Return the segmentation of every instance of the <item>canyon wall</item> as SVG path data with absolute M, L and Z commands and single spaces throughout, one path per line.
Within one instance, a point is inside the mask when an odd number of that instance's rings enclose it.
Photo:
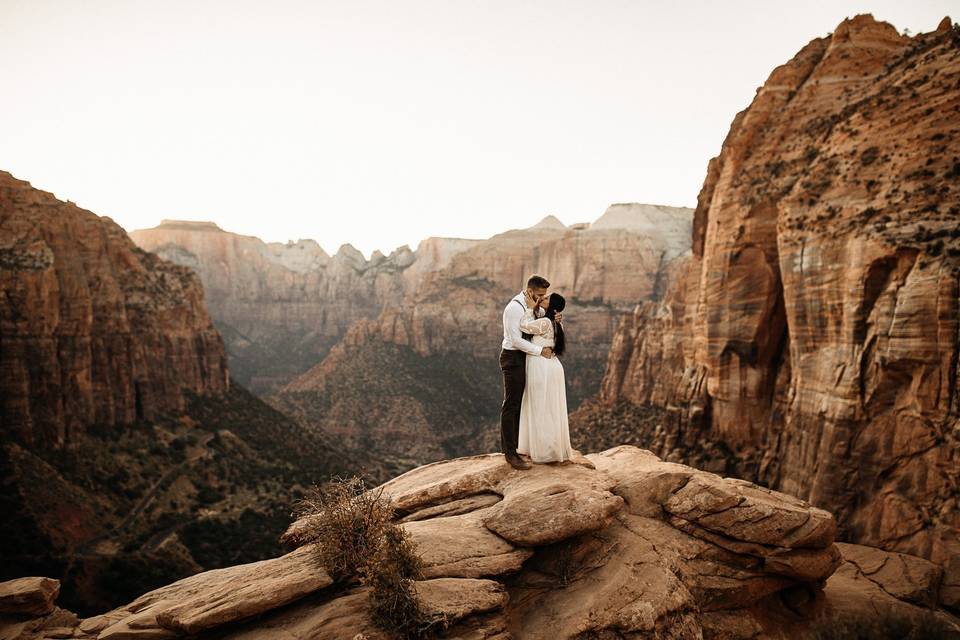
M 166 220 L 155 228 L 132 231 L 130 237 L 141 247 L 171 261 L 197 271 L 203 283 L 211 315 L 224 336 L 234 378 L 260 394 L 276 389 L 321 360 L 352 323 L 361 318 L 375 318 L 386 305 L 398 303 L 407 289 L 410 276 L 405 274 L 418 258 L 405 246 L 385 257 L 377 251 L 368 262 L 357 249 L 345 244 L 332 258 L 313 239 L 284 243 L 266 243 L 255 237 L 226 232 L 213 223 Z M 443 265 L 451 255 L 471 241 L 436 238 L 425 244 L 421 263 L 416 271 L 425 272 Z
M 497 446 L 492 437 L 502 393 L 496 359 L 502 334 L 501 309 L 533 273 L 543 273 L 568 300 L 565 322 L 570 340 L 566 357 L 571 407 L 598 391 L 609 346 L 620 317 L 641 300 L 662 295 L 667 266 L 689 251 L 693 209 L 626 202 L 612 205 L 597 221 L 566 226 L 551 215 L 529 229 L 514 229 L 485 240 L 427 238 L 413 252 L 404 246 L 386 257 L 376 251 L 369 262 L 347 245 L 331 258 L 313 241 L 266 243 L 256 238 L 227 232 L 208 222 L 165 221 L 155 228 L 130 233 L 142 247 L 196 271 L 203 281 L 212 317 L 225 336 L 232 374 L 281 410 L 297 417 L 306 426 L 337 437 L 349 450 L 383 453 L 400 468 Z
M 0 426 L 5 434 L 23 442 L 59 446 L 75 438 L 91 425 L 127 424 L 185 407 L 187 392 L 210 395 L 223 394 L 228 389 L 227 362 L 222 341 L 207 315 L 200 280 L 188 269 L 174 265 L 138 248 L 117 224 L 39 190 L 0 171 L 0 412 Z
M 328 475 L 359 473 L 377 483 L 398 473 L 359 452 L 347 459 L 334 443 L 305 430 L 229 379 L 224 344 L 206 312 L 202 284 L 194 272 L 138 248 L 118 225 L 0 172 L 0 507 L 5 523 L 0 529 L 0 579 L 43 574 L 63 580 L 63 600 L 81 611 L 103 610 L 171 580 L 243 559 L 254 561 L 279 552 L 278 539 L 300 487 L 327 479 Z
M 522 289 L 529 274 L 540 273 L 551 281 L 550 291 L 562 293 L 567 300 L 565 323 L 573 340 L 572 348 L 580 357 L 604 358 L 620 315 L 641 300 L 656 296 L 660 276 L 674 259 L 690 249 L 691 209 L 635 205 L 613 205 L 592 225 L 573 225 L 568 228 L 551 216 L 531 228 L 506 232 L 471 246 L 451 257 L 448 264 L 424 277 L 401 304 L 386 308 L 375 322 L 379 334 L 389 342 L 409 346 L 420 354 L 457 353 L 483 357 L 498 353 L 502 329 L 502 310 L 510 298 Z
M 737 114 L 718 157 L 711 159 L 694 218 L 693 254 L 672 268 L 664 300 L 644 303 L 622 322 L 613 341 L 599 402 L 584 409 L 574 422 L 602 441 L 603 416 L 615 421 L 646 407 L 656 415 L 642 424 L 644 444 L 671 459 L 702 463 L 799 496 L 838 515 L 842 539 L 925 557 L 947 567 L 946 580 L 960 586 L 960 438 L 958 372 L 960 317 L 960 32 L 946 17 L 936 31 L 908 38 L 867 14 L 843 21 L 830 36 L 812 40 L 789 62 L 775 69 L 747 109 Z
M 537 465 L 521 473 L 505 463 L 501 454 L 477 455 L 436 462 L 408 471 L 353 501 L 334 501 L 339 516 L 377 543 L 394 531 L 410 545 L 388 554 L 385 542 L 374 550 L 388 559 L 358 572 L 345 557 L 352 548 L 340 543 L 332 560 L 329 546 L 338 534 L 319 507 L 301 514 L 282 537 L 297 548 L 280 557 L 203 573 L 158 588 L 116 608 L 84 619 L 56 605 L 57 581 L 38 577 L 0 583 L 0 610 L 20 615 L 0 618 L 1 637 L 23 640 L 62 637 L 108 640 L 126 638 L 292 638 L 388 640 L 411 637 L 467 639 L 569 640 L 587 638 L 648 638 L 679 640 L 822 640 L 826 638 L 955 638 L 960 636 L 960 621 L 945 605 L 941 569 L 923 558 L 837 542 L 834 516 L 792 496 L 660 459 L 637 447 L 623 445 L 556 465 Z M 400 588 L 409 588 L 415 600 L 407 600 Z M 387 518 L 375 517 L 389 507 Z
M 464 323 L 450 322 L 449 305 L 467 303 L 482 313 L 480 330 L 495 339 L 502 296 L 520 288 L 528 274 L 538 271 L 548 274 L 556 289 L 584 301 L 585 328 L 608 344 L 619 313 L 608 312 L 611 305 L 622 311 L 653 291 L 659 267 L 689 249 L 691 209 L 639 204 L 615 204 L 593 224 L 566 226 L 550 215 L 533 228 L 508 232 L 483 241 L 453 238 L 427 238 L 412 252 L 406 245 L 385 256 L 376 251 L 368 262 L 355 248 L 345 244 L 332 258 L 313 240 L 269 244 L 257 238 L 224 231 L 213 223 L 166 220 L 155 228 L 133 231 L 130 235 L 138 245 L 176 263 L 193 268 L 202 278 L 211 315 L 225 338 L 233 377 L 260 394 L 273 393 L 322 360 L 358 320 L 375 320 L 388 342 L 414 345 L 418 352 L 484 350 L 483 340 L 463 344 Z
M 401 303 L 385 308 L 378 318 L 358 321 L 326 358 L 269 400 L 278 408 L 360 449 L 403 458 L 411 465 L 436 459 L 499 449 L 497 424 L 503 391 L 497 359 L 502 338 L 502 312 L 506 303 L 523 287 L 530 274 L 539 273 L 550 279 L 551 288 L 567 298 L 564 321 L 569 347 L 562 359 L 567 376 L 568 405 L 572 408 L 598 391 L 609 347 L 619 318 L 639 301 L 659 294 L 666 267 L 690 249 L 691 209 L 635 204 L 616 204 L 592 224 L 565 225 L 550 215 L 532 228 L 509 231 L 473 245 L 451 256 L 447 265 L 423 275 Z

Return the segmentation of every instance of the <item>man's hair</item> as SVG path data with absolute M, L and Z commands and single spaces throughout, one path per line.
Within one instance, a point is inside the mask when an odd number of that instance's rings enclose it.
M 550 283 L 546 279 L 541 276 L 537 275 L 532 275 L 527 282 L 527 286 L 533 288 L 543 288 L 545 289 L 550 287 Z

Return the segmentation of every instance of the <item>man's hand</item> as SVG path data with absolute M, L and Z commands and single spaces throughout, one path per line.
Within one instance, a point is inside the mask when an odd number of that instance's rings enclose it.
M 533 295 L 531 293 L 529 289 L 525 289 L 524 292 L 525 302 L 528 308 L 532 308 L 536 306 L 537 302 Z
M 562 313 L 558 311 L 555 315 L 555 320 L 558 324 L 562 324 Z
M 546 358 L 550 358 L 553 356 L 553 352 L 552 348 L 548 347 L 544 347 L 541 352 L 541 355 Z

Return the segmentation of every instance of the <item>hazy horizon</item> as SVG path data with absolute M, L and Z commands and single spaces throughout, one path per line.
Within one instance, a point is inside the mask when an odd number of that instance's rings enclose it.
M 845 18 L 866 12 L 912 33 L 932 31 L 955 4 L 948 2 L 890 2 L 728 3 L 688 2 L 667 7 L 621 0 L 586 3 L 511 2 L 313 2 L 282 0 L 266 10 L 258 3 L 104 1 L 85 3 L 0 0 L 0 55 L 9 62 L 1 72 L 8 98 L 0 104 L 0 169 L 133 230 L 156 226 L 163 219 L 210 220 L 226 230 L 275 242 L 314 238 L 330 254 L 348 242 L 368 256 L 433 236 L 485 238 L 510 228 L 528 227 L 550 214 L 567 224 L 596 220 L 610 204 L 624 202 L 694 207 L 710 158 L 716 155 L 736 113 L 747 107 L 772 70 L 791 59 L 810 40 L 827 35 Z

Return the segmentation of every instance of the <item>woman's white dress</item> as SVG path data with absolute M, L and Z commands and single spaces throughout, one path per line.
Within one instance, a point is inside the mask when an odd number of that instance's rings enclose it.
M 521 404 L 518 443 L 517 451 L 530 456 L 531 461 L 539 463 L 569 460 L 574 455 L 570 441 L 563 365 L 557 355 L 549 358 L 527 354 L 526 359 L 526 382 Z M 534 344 L 551 347 L 555 346 L 553 324 L 549 318 L 534 319 L 533 309 L 527 309 L 521 324 L 521 330 L 532 335 L 531 340 Z

